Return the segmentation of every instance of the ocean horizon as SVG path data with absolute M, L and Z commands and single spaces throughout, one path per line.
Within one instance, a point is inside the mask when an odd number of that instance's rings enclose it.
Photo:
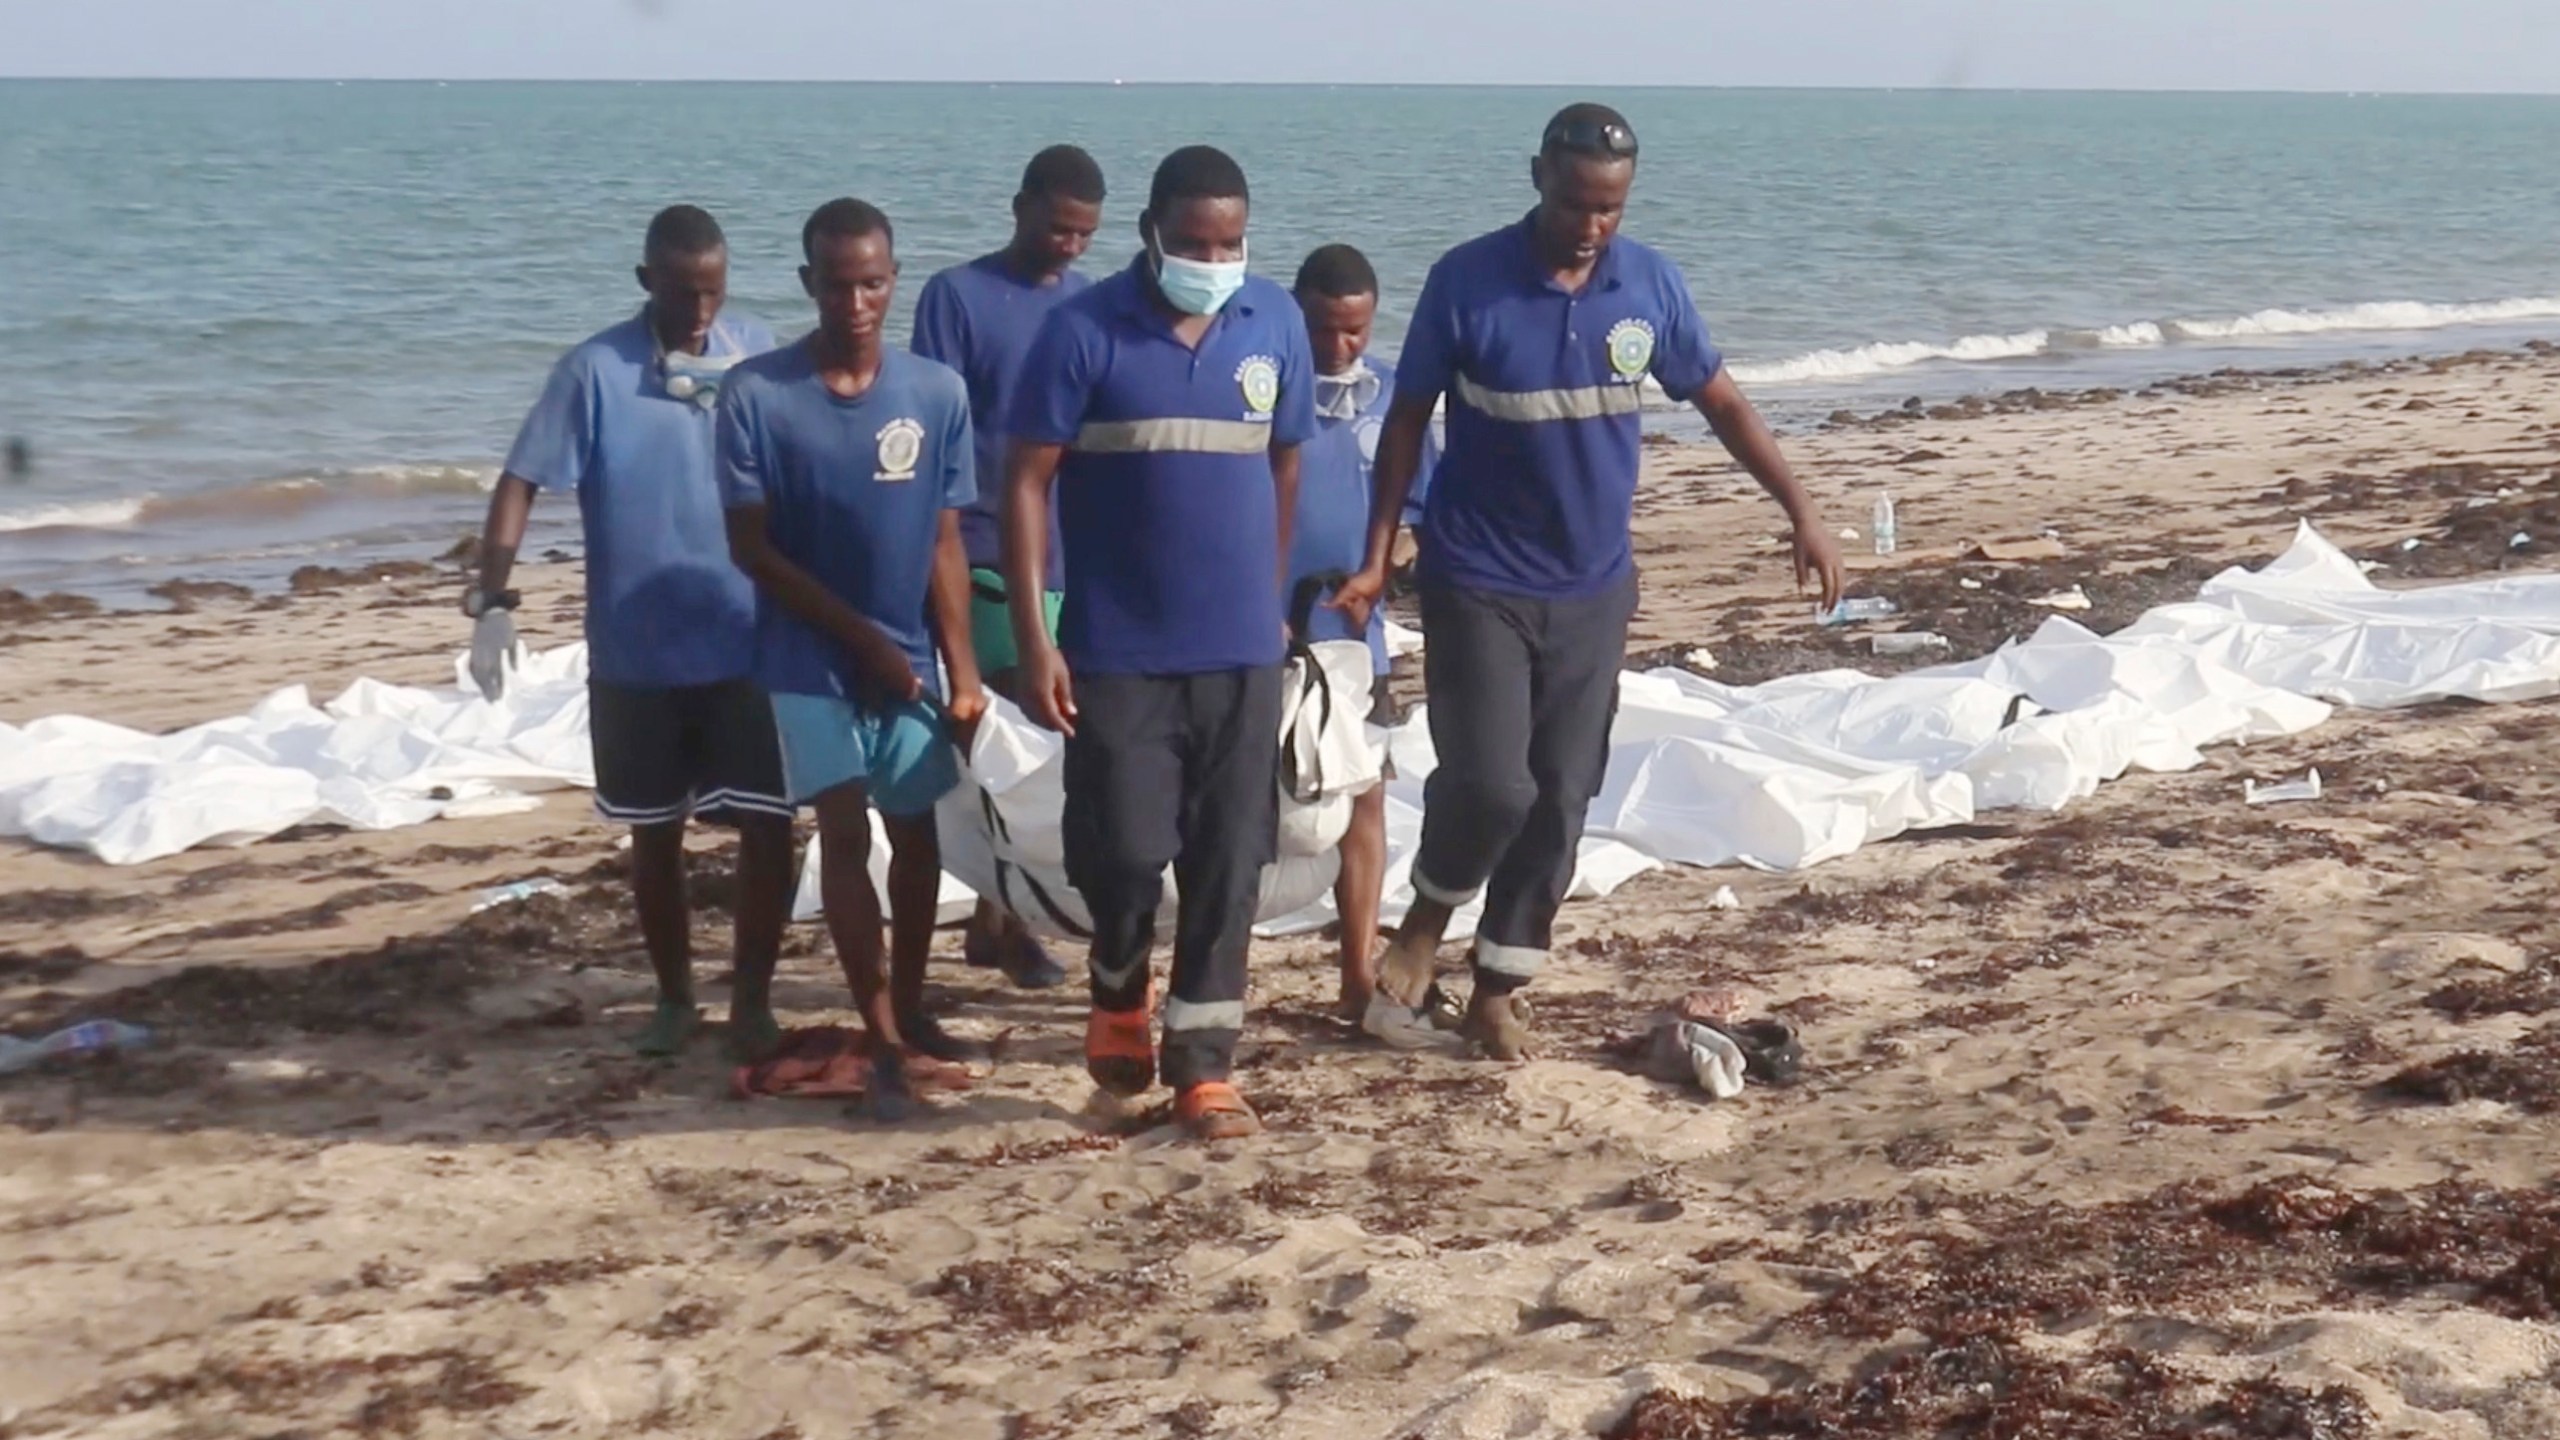
M 1065 139 L 1094 150 L 1114 184 L 1091 270 L 1127 263 L 1146 172 L 1165 149 L 1202 140 L 1234 150 L 1256 185 L 1254 269 L 1284 283 L 1308 248 L 1345 240 L 1369 252 L 1386 284 L 1378 348 L 1392 355 L 1423 271 L 1441 251 L 1528 208 L 1527 159 L 1539 122 L 1564 98 L 1602 92 L 1631 113 L 1646 153 L 1626 232 L 1679 261 L 1737 376 L 1784 429 L 1834 412 L 2020 388 L 2128 387 L 2217 368 L 2281 368 L 2560 338 L 2560 269 L 2546 248 L 2560 209 L 2560 97 L 2099 91 L 1164 85 L 1160 83 L 0 79 L 0 251 L 21 281 L 0 323 L 19 370 L 0 405 L 0 432 L 29 442 L 34 474 L 0 490 L 0 585 L 132 599 L 173 575 L 270 584 L 293 566 L 433 554 L 469 530 L 514 427 L 558 351 L 632 311 L 638 230 L 660 204 L 704 203 L 731 232 L 734 307 L 796 334 L 796 227 L 812 205 L 842 193 L 880 202 L 897 223 L 904 272 L 894 338 L 927 274 L 1002 243 L 1015 175 L 1032 149 Z M 574 548 L 574 508 L 547 504 L 531 548 Z M 1695 436 L 1695 420 L 1664 407 L 1654 428 Z

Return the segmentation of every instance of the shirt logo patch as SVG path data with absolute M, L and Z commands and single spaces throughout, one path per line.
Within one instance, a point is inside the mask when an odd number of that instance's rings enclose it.
M 1270 416 L 1275 409 L 1280 390 L 1280 377 L 1277 362 L 1268 356 L 1256 355 L 1245 360 L 1237 371 L 1237 381 L 1250 416 L 1257 419 Z
M 1377 450 L 1383 427 L 1382 421 L 1374 417 L 1364 417 L 1354 422 L 1354 434 L 1364 465 L 1374 465 Z
M 1608 358 L 1613 371 L 1623 380 L 1635 380 L 1647 371 L 1654 354 L 1656 339 L 1654 328 L 1642 319 L 1631 318 L 1621 321 L 1607 333 Z
M 877 432 L 877 455 L 878 469 L 874 480 L 888 482 L 913 481 L 915 477 L 924 439 L 924 428 L 917 420 L 902 417 L 889 422 Z

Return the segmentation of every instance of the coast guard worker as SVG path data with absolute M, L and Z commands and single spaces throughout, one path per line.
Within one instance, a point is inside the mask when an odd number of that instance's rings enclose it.
M 1395 1046 L 1430 1044 L 1434 958 L 1452 912 L 1484 893 L 1463 1036 L 1497 1060 L 1526 1056 L 1533 1040 L 1511 997 L 1541 971 L 1590 804 L 1604 777 L 1617 683 L 1638 590 L 1629 529 L 1640 464 L 1642 381 L 1698 406 L 1721 442 L 1789 515 L 1799 585 L 1817 579 L 1826 605 L 1840 593 L 1840 554 L 1768 430 L 1723 366 L 1677 267 L 1662 254 L 1617 234 L 1637 168 L 1637 137 L 1618 111 L 1582 103 L 1555 114 L 1530 165 L 1539 204 L 1518 223 L 1454 248 L 1431 269 L 1401 355 L 1396 392 L 1379 448 L 1368 560 L 1334 602 L 1361 620 L 1385 589 L 1389 556 L 1434 406 L 1447 399 L 1447 448 L 1428 495 L 1418 574 L 1432 737 L 1440 763 L 1426 785 L 1426 820 L 1413 875 L 1418 900 L 1390 943 L 1364 1028 Z

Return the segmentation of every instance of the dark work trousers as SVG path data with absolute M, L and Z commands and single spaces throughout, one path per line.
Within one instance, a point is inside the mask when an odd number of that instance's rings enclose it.
M 1094 917 L 1089 979 L 1095 1007 L 1123 1013 L 1145 1004 L 1165 868 L 1174 868 L 1178 905 L 1170 995 L 1164 1011 L 1163 1077 L 1176 1088 L 1227 1078 L 1244 1019 L 1248 953 L 1264 868 L 1276 855 L 1278 735 L 1282 702 L 1282 668 L 1272 667 L 1171 676 L 1107 675 L 1075 677 L 1076 732 L 1066 745 L 1064 838 L 1068 874 Z
M 1561 600 L 1545 600 L 1444 587 L 1425 588 L 1420 593 L 1429 723 L 1439 765 L 1426 781 L 1424 830 L 1411 878 L 1421 896 L 1455 908 L 1484 893 L 1486 904 L 1473 955 L 1476 984 L 1488 994 L 1508 993 L 1536 977 L 1546 961 L 1554 921 L 1571 881 L 1588 807 L 1603 782 L 1637 583 L 1633 575 L 1603 593 Z

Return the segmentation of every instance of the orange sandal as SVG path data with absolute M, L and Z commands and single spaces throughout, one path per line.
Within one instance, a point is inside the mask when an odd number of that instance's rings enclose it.
M 1116 1012 L 1095 1008 L 1089 1014 L 1085 1045 L 1088 1073 L 1098 1086 L 1109 1093 L 1125 1098 L 1144 1094 L 1155 1084 L 1156 1056 L 1151 1025 L 1154 995 L 1151 987 L 1147 1003 L 1135 1011 Z
M 1197 1140 L 1214 1141 L 1248 1138 L 1259 1133 L 1262 1128 L 1258 1117 L 1233 1086 L 1226 1082 L 1204 1082 L 1181 1089 L 1177 1096 L 1176 1116 Z

